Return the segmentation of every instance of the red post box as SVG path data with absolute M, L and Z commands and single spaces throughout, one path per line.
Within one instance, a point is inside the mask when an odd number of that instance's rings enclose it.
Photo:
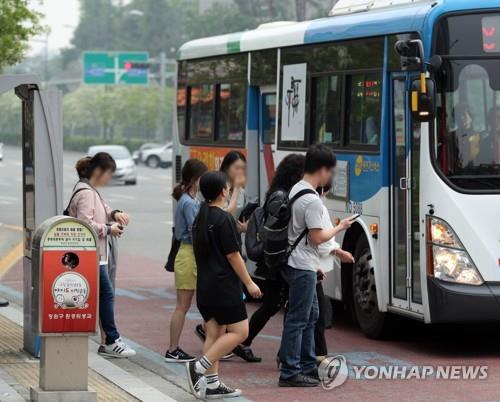
M 87 334 L 96 332 L 98 316 L 99 274 L 97 243 L 95 232 L 85 223 L 74 218 L 64 217 L 56 217 L 44 222 L 35 234 L 33 248 L 38 268 L 38 288 L 35 292 L 34 300 L 38 300 L 38 306 L 34 306 L 33 313 L 37 315 L 38 331 L 39 335 L 62 334 Z

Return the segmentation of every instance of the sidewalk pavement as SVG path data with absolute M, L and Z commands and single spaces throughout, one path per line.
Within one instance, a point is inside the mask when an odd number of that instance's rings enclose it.
M 123 359 L 105 359 L 97 354 L 98 344 L 93 340 L 89 340 L 89 388 L 97 391 L 98 401 L 118 401 L 122 402 L 135 401 L 167 402 L 184 401 L 193 401 L 194 399 L 186 390 L 146 369 L 139 364 Z M 39 360 L 31 357 L 22 350 L 22 311 L 19 305 L 13 304 L 8 307 L 0 309 L 0 402 L 16 402 L 29 400 L 29 393 L 30 387 L 38 385 L 39 367 Z M 156 387 L 150 383 L 155 382 Z
M 95 390 L 99 401 L 112 401 L 191 402 L 196 400 L 189 391 L 184 365 L 164 362 L 163 356 L 144 346 L 123 337 L 137 352 L 137 356 L 129 359 L 112 359 L 104 358 L 97 354 L 100 338 L 94 337 L 89 339 L 89 388 Z M 22 350 L 23 301 L 22 292 L 22 233 L 19 227 L 0 224 L 0 278 L 12 276 L 17 278 L 13 281 L 5 280 L 0 285 L 0 297 L 10 301 L 10 307 L 0 308 L 0 402 L 15 402 L 29 400 L 30 387 L 39 385 L 39 360 L 31 357 Z M 232 402 L 249 402 L 244 398 L 231 398 Z

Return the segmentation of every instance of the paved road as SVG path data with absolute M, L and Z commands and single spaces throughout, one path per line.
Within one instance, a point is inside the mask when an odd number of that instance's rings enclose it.
M 166 259 L 170 238 L 172 220 L 171 175 L 171 169 L 152 169 L 139 165 L 138 185 L 134 186 L 117 185 L 101 190 L 102 195 L 111 207 L 124 210 L 131 214 L 131 223 L 120 241 L 120 248 L 127 250 L 133 254 L 147 257 L 160 262 Z M 0 163 L 0 222 L 22 226 L 22 158 L 20 148 L 5 146 L 4 151 L 4 159 Z M 74 152 L 64 152 L 64 203 L 68 202 L 73 186 L 77 179 L 74 167 L 77 160 L 84 155 Z
M 342 311 L 336 311 L 334 326 L 326 332 L 330 353 L 344 355 L 351 369 L 347 383 L 329 392 L 322 389 L 279 389 L 276 384 L 278 374 L 275 363 L 275 356 L 279 345 L 283 318 L 281 314 L 275 316 L 255 341 L 254 351 L 263 358 L 262 364 L 247 364 L 236 358 L 222 364 L 220 374 L 228 384 L 242 388 L 247 399 L 258 401 L 427 401 L 500 401 L 500 334 L 499 327 L 474 324 L 466 326 L 428 326 L 408 320 L 396 320 L 390 339 L 382 341 L 366 339 Z M 122 242 L 117 282 L 117 320 L 121 334 L 145 347 L 141 352 L 154 360 L 157 366 L 144 365 L 155 371 L 160 363 L 166 371 L 169 379 L 186 388 L 184 369 L 181 365 L 162 363 L 162 356 L 168 343 L 168 323 L 175 304 L 173 277 L 162 269 L 162 264 L 168 251 L 170 207 L 168 195 L 171 187 L 169 171 L 141 169 L 138 187 L 113 187 L 105 190 L 104 195 L 114 206 L 129 210 L 134 220 Z M 424 381 L 419 379 L 405 380 L 356 379 L 353 366 L 370 365 L 376 368 L 395 366 L 409 369 L 413 366 L 463 365 L 488 366 L 488 378 L 481 380 L 441 380 L 432 375 Z M 18 225 L 21 221 L 21 198 L 20 161 L 18 149 L 6 148 L 6 161 L 0 164 L 0 221 Z M 194 326 L 200 322 L 200 315 L 193 306 L 188 314 L 181 345 L 190 353 L 201 354 L 201 343 L 193 334 Z M 2 285 L 15 291 L 22 289 L 22 266 L 18 262 L 2 279 Z M 68 193 L 73 182 L 72 165 L 79 155 L 67 153 L 65 164 L 65 186 Z M 249 314 L 256 309 L 256 304 L 248 303 Z

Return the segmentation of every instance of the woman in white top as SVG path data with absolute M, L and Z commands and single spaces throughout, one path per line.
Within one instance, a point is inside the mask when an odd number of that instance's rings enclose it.
M 341 249 L 340 245 L 333 238 L 328 241 L 319 245 L 318 249 L 320 256 L 320 265 L 317 271 L 318 277 L 318 281 L 316 289 L 317 293 L 319 308 L 319 318 L 315 326 L 315 349 L 318 362 L 320 362 L 327 356 L 328 352 L 325 334 L 325 303 L 326 301 L 323 290 L 322 281 L 325 277 L 327 272 L 333 270 L 334 260 L 337 256 L 341 262 L 348 263 L 354 263 L 354 259 L 351 253 Z M 334 227 L 330 217 L 328 210 L 323 204 L 323 229 L 329 229 Z M 325 197 L 331 189 L 331 185 L 316 189 L 321 197 Z

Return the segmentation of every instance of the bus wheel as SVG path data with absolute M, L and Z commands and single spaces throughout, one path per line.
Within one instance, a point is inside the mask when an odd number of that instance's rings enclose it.
M 368 241 L 363 235 L 358 241 L 355 248 L 355 263 L 353 267 L 352 278 L 354 311 L 358 322 L 363 332 L 370 338 L 378 338 L 382 337 L 386 319 L 386 315 L 378 310 L 378 306 L 373 263 L 370 249 Z

